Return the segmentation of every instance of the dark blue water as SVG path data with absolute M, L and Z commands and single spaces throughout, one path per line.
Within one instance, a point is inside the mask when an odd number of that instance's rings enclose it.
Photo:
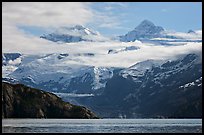
M 51 133 L 49 132 L 56 133 L 202 133 L 202 119 L 2 119 L 2 132 L 5 133 L 31 133 L 29 132 L 35 133 L 33 132 L 42 133 Z

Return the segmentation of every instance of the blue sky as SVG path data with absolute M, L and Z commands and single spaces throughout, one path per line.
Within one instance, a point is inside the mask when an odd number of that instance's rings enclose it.
M 200 2 L 146 2 L 129 2 L 125 3 L 125 2 L 120 5 L 112 5 L 113 7 L 112 9 L 108 10 L 104 8 L 111 4 L 107 3 L 96 3 L 92 5 L 92 9 L 93 8 L 102 12 L 107 13 L 112 13 L 113 15 L 118 17 L 118 21 L 120 21 L 120 24 L 121 28 L 116 28 L 108 29 L 98 28 L 99 31 L 104 33 L 115 34 L 120 33 L 118 34 L 123 34 L 127 32 L 127 30 L 131 30 L 135 28 L 139 23 L 145 19 L 147 19 L 151 21 L 156 25 L 162 26 L 163 27 L 168 30 L 173 30 L 183 32 L 189 31 L 187 30 L 191 29 L 195 30 L 203 28 L 202 27 L 202 3 Z
M 139 23 L 145 19 L 152 21 L 156 25 L 161 26 L 168 30 L 172 30 L 182 32 L 187 32 L 189 29 L 196 30 L 202 29 L 202 2 L 115 2 L 117 3 L 109 2 L 91 2 L 89 5 L 90 10 L 94 13 L 99 14 L 100 17 L 93 21 L 84 25 L 98 31 L 103 34 L 108 36 L 121 35 L 125 34 L 129 31 L 134 29 Z M 21 26 L 20 28 L 28 32 L 36 35 L 40 35 L 43 33 L 49 33 L 41 27 Z

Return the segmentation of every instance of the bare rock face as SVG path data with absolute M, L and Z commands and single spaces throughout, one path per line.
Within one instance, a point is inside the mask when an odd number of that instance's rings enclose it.
M 13 85 L 8 83 L 2 82 L 2 118 L 83 118 L 85 119 L 98 118 L 96 115 L 86 108 L 85 107 L 73 105 L 69 103 L 62 101 L 61 98 L 57 97 L 57 96 L 51 93 L 28 87 L 24 85 L 20 84 Z

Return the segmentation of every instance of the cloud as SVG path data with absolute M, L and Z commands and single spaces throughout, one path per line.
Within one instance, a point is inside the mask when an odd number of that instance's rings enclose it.
M 117 29 L 126 29 L 121 25 L 124 20 L 125 19 L 120 19 L 126 17 L 127 14 L 123 12 L 124 13 L 120 13 L 128 6 L 127 3 L 121 2 L 105 2 L 103 3 L 96 4 L 97 6 L 96 10 L 93 10 L 94 14 L 94 21 L 91 23 L 95 26 L 99 28 Z M 90 3 L 93 4 L 94 6 L 94 3 Z M 119 15 L 118 13 L 119 11 Z
M 96 10 L 95 15 L 95 21 L 92 23 L 95 25 L 102 28 L 117 29 L 123 29 L 125 28 L 121 26 L 121 22 L 122 22 L 119 18 L 119 16 L 114 16 L 116 15 L 111 12 L 108 13 L 104 12 L 97 12 Z
M 74 64 L 81 65 L 86 65 L 100 67 L 129 67 L 139 62 L 144 61 L 150 59 L 159 60 L 176 59 L 178 56 L 187 54 L 192 53 L 202 54 L 202 43 L 186 43 L 185 45 L 169 46 L 156 46 L 152 44 L 146 44 L 139 42 L 130 42 L 126 43 L 120 42 L 84 42 L 64 44 L 57 44 L 45 42 L 35 39 L 39 44 L 35 47 L 37 45 L 29 44 L 34 47 L 31 49 L 26 48 L 26 42 L 24 47 L 20 48 L 16 47 L 15 48 L 22 53 L 29 54 L 37 54 L 60 53 L 68 53 L 69 57 L 64 58 L 59 64 L 66 65 Z M 126 51 L 122 51 L 118 53 L 114 54 L 108 54 L 109 49 L 116 50 L 120 50 L 131 46 L 139 47 L 140 49 L 136 50 Z M 95 56 L 84 56 L 83 53 L 93 53 Z M 16 50 L 11 51 L 16 52 Z
M 87 24 L 92 22 L 98 24 L 102 24 L 103 27 L 109 27 L 111 23 L 112 25 L 110 26 L 114 26 L 118 27 L 119 23 L 119 21 L 117 17 L 110 13 L 106 13 L 102 11 L 100 12 L 91 8 L 91 4 L 95 4 L 93 3 L 67 2 L 38 2 L 40 3 L 34 2 L 23 2 L 19 3 L 15 2 L 10 2 L 8 3 L 4 2 L 2 7 L 2 21 L 4 24 L 11 23 L 12 21 L 12 25 L 21 26 L 29 26 L 46 27 L 50 27 L 69 26 L 78 24 L 83 25 Z M 115 3 L 105 3 L 107 4 L 109 8 L 124 7 L 125 7 L 125 4 L 117 2 Z
M 3 2 L 2 5 L 2 48 L 3 52 L 25 52 L 27 53 L 38 52 L 44 45 L 45 49 L 48 45 L 52 45 L 55 43 L 50 42 L 28 34 L 21 30 L 18 26 L 33 26 L 43 28 L 51 27 L 54 28 L 62 26 L 67 26 L 79 24 L 83 25 L 93 20 L 94 13 L 89 7 L 90 3 L 69 2 L 59 3 L 53 2 L 55 3 L 49 2 L 20 2 Z
M 25 32 L 21 30 L 12 23 L 14 22 L 7 22 L 3 21 L 2 26 L 2 51 L 5 52 L 21 52 L 32 53 L 36 53 L 43 48 L 43 46 L 49 45 L 53 45 L 55 43 L 41 39 L 38 37 L 33 36 L 25 33 Z
M 141 43 L 136 43 L 132 42 L 134 43 L 106 43 L 106 48 L 95 49 L 95 54 L 97 50 L 101 50 L 101 55 L 97 55 L 94 57 L 81 57 L 80 60 L 84 63 L 88 65 L 96 66 L 101 67 L 126 67 L 126 68 L 131 66 L 139 62 L 144 61 L 149 59 L 158 60 L 172 60 L 176 59 L 181 56 L 184 55 L 191 53 L 196 53 L 201 55 L 202 53 L 202 43 L 186 43 L 185 45 L 173 46 L 158 46 Z M 124 51 L 119 53 L 113 54 L 107 54 L 109 48 L 110 49 L 117 49 L 126 47 L 129 46 L 135 46 L 140 47 L 140 49 L 131 51 Z M 104 55 L 102 52 L 103 49 Z
M 64 26 L 76 24 L 84 24 L 89 23 L 93 16 L 94 16 L 93 12 L 89 9 L 89 5 L 88 3 L 70 2 L 59 3 L 55 2 L 38 2 L 40 3 L 34 2 L 21 2 L 15 3 L 17 2 L 5 3 L 7 2 L 3 3 L 2 13 L 2 17 L 3 21 L 10 22 L 12 22 L 18 25 L 25 25 L 47 27 L 51 26 L 55 27 L 60 26 Z
M 120 25 L 120 23 L 113 21 L 107 21 L 107 22 L 100 25 L 98 26 L 102 28 L 107 28 L 116 29 L 121 28 Z
M 19 52 L 23 50 L 23 52 L 36 52 L 39 50 L 38 47 L 42 48 L 42 46 L 47 47 L 47 45 L 56 44 L 31 35 L 19 28 L 23 27 L 37 27 L 45 29 L 50 28 L 56 29 L 61 26 L 70 26 L 78 24 L 82 25 L 86 25 L 88 23 L 94 23 L 102 27 L 115 28 L 115 27 L 119 28 L 119 24 L 117 18 L 117 17 L 107 15 L 101 12 L 92 9 L 90 5 L 94 3 L 66 2 L 59 3 L 55 2 L 26 2 L 10 2 L 8 3 L 3 1 L 2 6 L 2 48 L 4 52 Z
M 173 32 L 168 31 L 170 32 L 166 32 L 166 34 L 170 36 L 174 36 L 182 39 L 191 39 L 198 40 L 202 40 L 202 30 L 198 30 L 196 31 L 194 32 L 196 33 L 190 33 L 176 32 L 171 31 Z
M 13 27 L 11 25 L 11 28 L 7 28 L 3 27 L 2 33 L 2 51 L 5 52 L 18 52 L 35 53 L 39 53 L 37 52 L 43 48 L 43 46 L 49 45 L 52 45 L 53 43 L 39 38 L 34 36 L 28 35 L 19 30 L 17 29 L 19 28 Z M 6 30 L 11 29 L 8 31 Z M 11 33 L 13 34 L 10 34 Z

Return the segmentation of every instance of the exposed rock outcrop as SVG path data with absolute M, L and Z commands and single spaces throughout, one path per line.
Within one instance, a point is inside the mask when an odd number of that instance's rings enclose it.
M 28 87 L 24 85 L 20 84 L 13 85 L 8 83 L 2 82 L 2 118 L 83 118 L 87 119 L 94 118 L 98 118 L 96 115 L 86 108 L 85 107 L 73 105 L 69 103 L 62 101 L 61 98 L 60 98 L 55 95 L 51 93 L 32 88 Z

